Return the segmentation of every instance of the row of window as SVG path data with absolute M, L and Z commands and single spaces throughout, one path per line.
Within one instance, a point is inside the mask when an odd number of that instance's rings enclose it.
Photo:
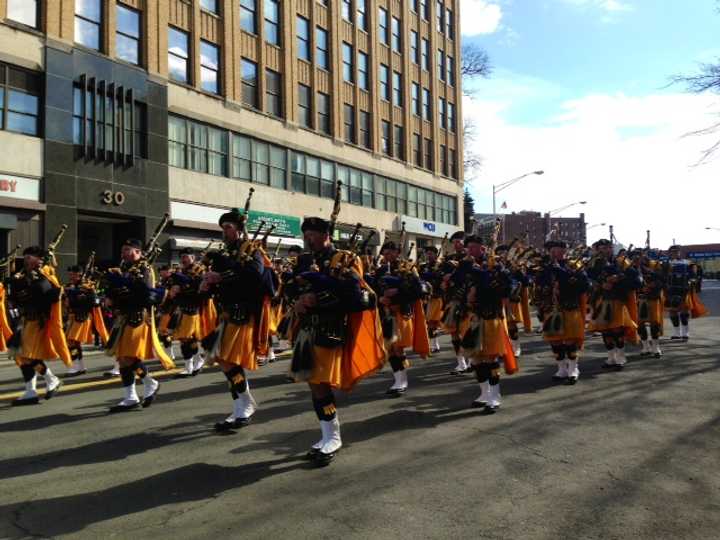
M 40 74 L 0 63 L 0 129 L 36 136 L 40 134 L 40 112 L 42 88 L 42 78 Z
M 181 117 L 170 115 L 169 120 L 169 165 L 221 176 L 225 176 L 274 187 L 326 198 L 333 198 L 335 181 L 343 181 L 342 196 L 343 200 L 352 204 L 374 208 L 454 225 L 457 221 L 456 198 L 335 163 Z M 432 145 L 428 138 L 428 145 L 431 151 Z
M 141 12 L 117 3 L 116 8 L 116 57 L 122 60 L 137 65 L 141 64 Z M 85 47 L 96 50 L 101 50 L 104 9 L 102 0 L 76 0 L 74 26 L 75 42 Z

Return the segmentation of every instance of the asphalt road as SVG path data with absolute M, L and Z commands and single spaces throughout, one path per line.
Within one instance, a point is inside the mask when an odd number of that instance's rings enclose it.
M 345 446 L 331 467 L 316 469 L 300 458 L 320 434 L 305 385 L 284 383 L 287 360 L 271 364 L 250 377 L 259 408 L 252 425 L 230 436 L 214 435 L 212 425 L 229 413 L 230 401 L 222 374 L 211 370 L 189 380 L 162 379 L 161 395 L 151 409 L 108 417 L 105 410 L 121 398 L 120 384 L 95 385 L 110 361 L 97 354 L 90 358 L 91 373 L 72 383 L 89 382 L 85 387 L 69 386 L 55 398 L 34 407 L 9 408 L 8 393 L 21 388 L 18 369 L 0 361 L 0 538 L 350 538 L 655 539 L 718 538 L 720 534 L 720 377 L 717 330 L 720 311 L 720 284 L 708 281 L 702 297 L 714 315 L 692 322 L 690 344 L 664 342 L 664 358 L 640 359 L 636 349 L 623 373 L 601 370 L 604 356 L 599 338 L 590 338 L 581 366 L 582 376 L 576 387 L 553 384 L 554 362 L 538 335 L 525 336 L 521 372 L 502 381 L 504 403 L 500 413 L 487 417 L 468 407 L 479 391 L 471 376 L 453 377 L 447 371 L 455 364 L 447 340 L 440 356 L 413 363 L 408 394 L 395 400 L 383 396 L 392 378 L 387 370 L 365 381 L 351 394 L 337 399 Z

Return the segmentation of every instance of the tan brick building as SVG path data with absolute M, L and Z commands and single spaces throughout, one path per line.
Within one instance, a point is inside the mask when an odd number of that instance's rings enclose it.
M 43 80 L 36 131 L 15 144 L 31 146 L 44 138 L 44 151 L 33 174 L 41 185 L 37 202 L 40 230 L 50 235 L 60 222 L 69 222 L 73 231 L 63 249 L 68 259 L 81 258 L 88 252 L 130 233 L 146 235 L 166 209 L 174 220 L 170 232 L 178 241 L 170 246 L 197 245 L 216 234 L 215 217 L 227 208 L 242 205 L 251 184 L 255 189 L 256 218 L 276 223 L 286 245 L 299 242 L 297 224 L 306 215 L 330 215 L 333 181 L 343 180 L 345 204 L 340 218 L 347 226 L 359 222 L 381 233 L 398 229 L 403 220 L 418 243 L 438 242 L 444 232 L 456 230 L 462 197 L 462 156 L 459 1 L 453 0 L 39 0 L 0 0 L 0 62 L 37 73 Z M 0 172 L 13 172 L 12 164 L 0 157 Z

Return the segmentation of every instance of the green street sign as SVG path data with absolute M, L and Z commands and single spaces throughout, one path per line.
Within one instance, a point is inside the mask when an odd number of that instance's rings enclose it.
M 260 225 L 261 221 L 266 221 L 262 231 L 266 230 L 272 225 L 276 225 L 272 236 L 297 237 L 301 237 L 301 221 L 298 217 L 276 214 L 267 212 L 253 211 L 249 211 L 248 231 L 252 233 L 257 230 Z

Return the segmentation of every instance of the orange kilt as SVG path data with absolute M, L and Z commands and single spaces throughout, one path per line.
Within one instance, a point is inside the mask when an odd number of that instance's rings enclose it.
M 24 321 L 22 332 L 21 345 L 15 359 L 18 366 L 28 363 L 34 360 L 53 360 L 60 359 L 61 353 L 53 344 L 49 334 L 49 321 L 46 321 L 43 327 L 40 326 L 39 321 Z
M 479 348 L 464 351 L 470 358 L 473 365 L 491 361 L 495 361 L 496 358 L 505 356 L 506 350 L 507 330 L 505 320 L 500 318 L 486 319 L 482 319 L 472 314 L 468 319 L 468 331 L 475 325 L 481 325 L 481 338 Z
M 69 320 L 69 325 L 66 334 L 67 341 L 74 341 L 83 344 L 90 344 L 94 343 L 93 323 L 91 315 L 89 314 L 85 321 L 77 321 L 74 315 L 70 313 Z
M 585 314 L 581 308 L 570 310 L 561 310 L 559 313 L 562 318 L 562 325 L 560 333 L 554 333 L 551 331 L 544 332 L 543 336 L 544 340 L 550 343 L 573 343 L 581 347 L 583 346 L 585 334 Z M 545 316 L 544 323 L 548 321 L 551 317 L 555 316 L 556 312 L 551 312 Z
M 434 328 L 439 327 L 442 320 L 443 308 L 443 299 L 440 297 L 432 297 L 427 301 L 426 312 L 426 319 L 429 327 Z
M 180 340 L 197 340 L 201 339 L 202 332 L 200 314 L 193 314 L 181 313 L 177 327 L 173 331 L 173 338 Z
M 211 360 L 227 364 L 239 365 L 245 369 L 253 370 L 257 370 L 257 352 L 255 342 L 255 330 L 254 315 L 250 319 L 247 323 L 239 325 L 226 320 L 222 323 L 223 327 L 220 336 L 217 338 L 220 339 L 219 347 Z

